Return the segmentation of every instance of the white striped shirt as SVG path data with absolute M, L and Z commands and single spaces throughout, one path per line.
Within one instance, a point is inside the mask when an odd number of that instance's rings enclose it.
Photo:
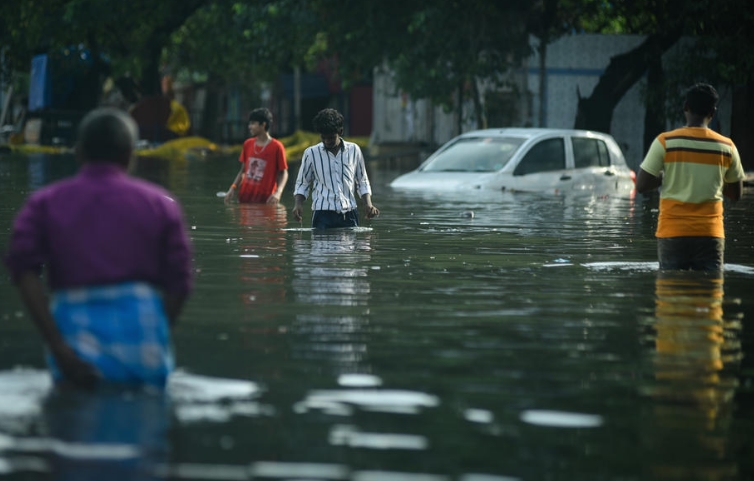
M 342 148 L 335 154 L 327 150 L 322 142 L 305 150 L 295 184 L 294 195 L 302 195 L 307 199 L 312 183 L 312 211 L 327 210 L 343 213 L 356 209 L 357 205 L 354 195 L 354 189 L 360 197 L 366 194 L 371 194 L 371 189 L 366 169 L 363 155 L 359 146 L 351 142 L 346 141 L 341 138 Z

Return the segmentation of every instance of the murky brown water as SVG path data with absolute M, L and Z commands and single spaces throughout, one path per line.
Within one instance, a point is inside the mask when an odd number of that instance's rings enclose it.
M 723 284 L 692 278 L 657 278 L 654 233 L 656 199 L 600 199 L 475 192 L 460 196 L 394 193 L 386 184 L 414 165 L 370 164 L 375 202 L 383 214 L 356 231 L 313 233 L 290 218 L 292 179 L 287 189 L 285 207 L 224 205 L 216 193 L 225 190 L 238 169 L 233 157 L 171 161 L 140 159 L 135 173 L 170 188 L 184 205 L 196 253 L 197 286 L 174 337 L 180 369 L 167 396 L 117 392 L 83 396 L 49 391 L 39 340 L 3 270 L 0 288 L 0 476 L 34 479 L 46 473 L 71 474 L 71 479 L 241 479 L 399 481 L 754 479 L 754 240 L 754 191 L 728 210 L 727 270 Z M 5 251 L 12 217 L 30 190 L 76 171 L 70 156 L 0 156 L 0 248 Z

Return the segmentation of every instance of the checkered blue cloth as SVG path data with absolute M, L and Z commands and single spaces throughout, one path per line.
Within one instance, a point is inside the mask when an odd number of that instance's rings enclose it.
M 164 386 L 168 376 L 174 367 L 169 325 L 160 294 L 156 289 L 145 283 L 125 283 L 110 286 L 79 288 L 55 291 L 52 297 L 51 310 L 57 326 L 65 340 L 81 358 L 97 368 L 105 382 L 145 384 Z M 62 379 L 61 374 L 52 356 L 48 352 L 47 361 L 54 379 Z

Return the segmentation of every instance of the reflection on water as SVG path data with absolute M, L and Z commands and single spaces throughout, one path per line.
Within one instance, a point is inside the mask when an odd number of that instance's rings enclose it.
M 366 364 L 367 350 L 364 335 L 370 324 L 369 306 L 371 295 L 369 265 L 373 232 L 368 228 L 349 228 L 293 234 L 292 249 L 293 278 L 291 282 L 296 302 L 305 307 L 295 316 L 294 333 L 304 342 L 295 352 L 303 358 L 324 360 L 336 366 L 339 373 L 350 374 L 370 371 Z
M 232 221 L 239 226 L 238 238 L 232 241 L 238 245 L 239 259 L 237 265 L 240 272 L 237 278 L 243 287 L 240 293 L 242 302 L 250 307 L 256 304 L 266 304 L 276 302 L 284 302 L 286 294 L 285 274 L 280 266 L 267 260 L 271 257 L 283 255 L 287 249 L 287 241 L 282 229 L 287 225 L 287 211 L 283 205 L 249 204 L 239 204 L 230 208 Z
M 174 334 L 179 370 L 165 396 L 148 393 L 97 393 L 83 397 L 53 390 L 43 365 L 41 342 L 6 275 L 0 278 L 0 476 L 53 479 L 72 473 L 82 477 L 150 479 L 231 480 L 487 481 L 536 480 L 754 479 L 754 395 L 754 336 L 746 323 L 754 314 L 754 217 L 754 191 L 726 211 L 727 242 L 724 293 L 722 280 L 658 277 L 656 258 L 656 199 L 548 196 L 492 192 L 463 192 L 450 195 L 393 192 L 387 184 L 401 172 L 379 163 L 370 164 L 370 176 L 382 214 L 359 229 L 315 232 L 290 219 L 291 188 L 280 206 L 226 205 L 217 195 L 237 171 L 237 157 L 210 156 L 183 160 L 139 159 L 133 173 L 168 187 L 183 204 L 195 249 L 196 287 Z M 0 247 L 6 245 L 12 218 L 30 190 L 76 171 L 71 156 L 0 157 Z
M 88 480 L 141 480 L 158 479 L 156 472 L 170 460 L 169 432 L 174 418 L 180 423 L 227 422 L 235 416 L 269 416 L 273 410 L 256 402 L 261 389 L 252 382 L 212 378 L 177 372 L 170 377 L 166 392 L 151 390 L 127 390 L 105 386 L 93 391 L 54 388 L 48 372 L 39 370 L 17 369 L 0 373 L 0 426 L 5 434 L 0 434 L 0 474 L 15 472 L 54 472 L 55 479 Z
M 741 346 L 738 338 L 741 327 L 740 311 L 734 307 L 741 302 L 736 299 L 724 300 L 723 277 L 711 278 L 692 273 L 673 273 L 661 272 L 656 279 L 656 306 L 654 323 L 655 339 L 654 371 L 655 379 L 647 391 L 657 401 L 654 407 L 653 437 L 650 442 L 659 461 L 653 466 L 652 473 L 654 479 L 702 479 L 706 480 L 729 479 L 738 475 L 737 463 L 732 459 L 726 435 L 730 424 L 735 391 L 738 386 L 737 369 L 742 357 Z

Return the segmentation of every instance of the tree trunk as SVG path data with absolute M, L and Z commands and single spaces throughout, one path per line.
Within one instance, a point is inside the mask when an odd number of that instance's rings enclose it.
M 456 121 L 456 135 L 460 135 L 463 131 L 463 103 L 464 99 L 463 90 L 463 83 L 459 82 L 457 89 L 457 98 Z
M 754 109 L 754 76 L 749 76 L 746 83 L 738 86 L 734 89 L 733 94 L 731 124 L 731 137 L 739 152 L 744 170 L 749 171 L 754 170 L 754 139 L 752 139 L 751 133 L 754 129 L 751 113 Z
M 161 95 L 161 70 L 160 59 L 163 46 L 163 42 L 153 38 L 153 41 L 148 44 L 153 46 L 148 53 L 141 75 L 140 88 L 142 97 Z
M 659 57 L 650 62 L 647 78 L 647 91 L 644 122 L 643 149 L 641 157 L 645 155 L 654 139 L 662 132 L 666 129 L 667 120 L 665 113 L 666 94 L 664 84 L 664 73 L 661 59 Z
M 546 66 L 547 48 L 549 40 L 544 34 L 540 39 L 538 47 L 539 59 L 539 98 L 538 121 L 538 127 L 546 127 L 546 95 L 547 87 L 546 89 L 547 75 Z
M 483 129 L 487 128 L 487 119 L 483 104 L 480 97 L 481 94 L 479 89 L 475 78 L 472 78 L 471 81 L 472 93 L 474 105 L 476 121 L 478 129 Z
M 218 120 L 220 111 L 219 106 L 219 97 L 220 97 L 218 84 L 214 80 L 213 75 L 210 75 L 205 86 L 206 92 L 204 105 L 202 110 L 201 123 L 199 131 L 201 136 L 216 142 L 221 141 L 218 129 Z
M 681 36 L 681 29 L 675 29 L 648 36 L 641 45 L 625 53 L 612 57 L 611 61 L 589 97 L 583 97 L 579 95 L 577 111 L 574 128 L 592 130 L 609 133 L 614 109 L 627 91 L 644 75 L 652 61 L 661 57 Z

